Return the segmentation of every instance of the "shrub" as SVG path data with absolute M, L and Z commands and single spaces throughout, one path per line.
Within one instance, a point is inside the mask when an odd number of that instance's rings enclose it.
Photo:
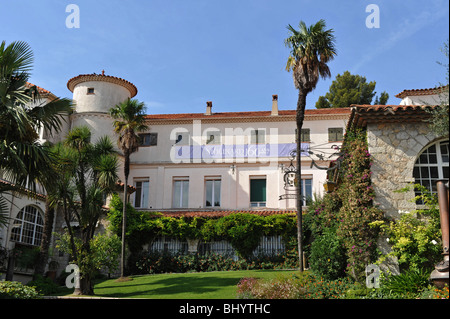
M 311 274 L 308 281 L 306 281 L 303 287 L 304 289 L 304 299 L 342 299 L 346 297 L 346 293 L 353 285 L 353 281 L 347 277 L 334 280 L 327 280 L 317 275 Z
M 326 280 L 321 277 L 304 271 L 300 276 L 294 275 L 290 277 L 281 277 L 276 279 L 266 280 L 257 280 L 254 278 L 244 278 L 238 283 L 237 292 L 237 297 L 242 299 L 246 298 L 265 299 L 340 299 L 346 297 L 346 292 L 353 286 L 353 282 L 347 278 L 336 280 Z
M 432 268 L 442 257 L 442 251 L 440 221 L 437 196 L 430 193 L 428 189 L 419 184 L 415 184 L 414 189 L 421 191 L 421 195 L 415 197 L 414 201 L 419 199 L 425 203 L 427 209 L 403 213 L 399 219 L 383 222 L 376 223 L 388 238 L 392 249 L 390 253 L 384 256 L 380 257 L 379 262 L 383 262 L 388 256 L 396 256 L 401 270 L 428 268 Z M 409 191 L 410 187 L 403 188 L 399 192 Z
M 375 193 L 371 183 L 371 155 L 368 151 L 365 132 L 357 130 L 353 131 L 350 130 L 347 134 L 341 150 L 343 154 L 339 179 L 340 184 L 336 192 L 341 200 L 342 206 L 339 211 L 339 221 L 337 230 L 337 234 L 341 239 L 344 244 L 348 260 L 347 268 L 348 274 L 358 281 L 364 281 L 365 275 L 364 271 L 367 264 L 373 262 L 376 256 L 376 241 L 378 237 L 378 230 L 369 226 L 373 222 L 383 219 L 383 213 L 377 208 L 373 204 Z
M 258 281 L 258 279 L 252 277 L 248 278 L 247 279 L 246 277 L 241 279 L 237 285 L 237 299 L 251 299 L 255 298 L 255 297 L 252 292 Z
M 34 287 L 26 286 L 19 282 L 13 281 L 0 281 L 0 299 L 33 299 L 38 297 L 39 295 Z
M 450 287 L 446 286 L 445 287 L 441 289 L 437 288 L 435 288 L 433 292 L 433 296 L 431 296 L 435 299 L 449 299 L 449 288 Z
M 168 252 L 162 252 L 155 251 L 148 253 L 141 253 L 135 261 L 133 269 L 133 273 L 138 274 L 150 274 L 174 272 L 201 272 L 218 271 L 241 270 L 266 269 L 279 269 L 294 268 L 295 262 L 294 258 L 289 257 L 290 253 L 286 253 L 272 256 L 260 256 L 254 257 L 250 260 L 241 259 L 235 260 L 231 257 L 222 255 L 215 253 L 211 253 L 203 255 L 199 254 L 172 254 Z
M 429 283 L 429 272 L 423 269 L 414 269 L 405 271 L 399 275 L 391 275 L 382 281 L 381 287 L 384 291 L 395 294 L 401 294 L 403 295 L 420 293 L 426 289 Z
M 343 277 L 345 276 L 346 262 L 346 257 L 345 250 L 340 239 L 332 229 L 325 231 L 323 235 L 319 237 L 311 244 L 310 263 L 311 270 L 321 276 L 328 280 L 332 280 Z
M 217 221 L 216 228 L 217 234 L 224 237 L 229 241 L 240 257 L 247 259 L 249 258 L 258 245 L 263 234 L 264 230 L 264 218 L 258 215 L 237 213 L 224 216 Z
M 278 279 L 273 279 L 265 281 L 263 280 L 258 281 L 251 289 L 251 294 L 257 299 L 298 299 L 302 292 L 302 287 L 297 284 L 295 279 L 291 278 L 282 278 Z
M 43 276 L 39 275 L 36 279 L 27 283 L 27 286 L 33 287 L 42 295 L 51 295 L 57 292 L 59 287 L 56 283 L 55 283 L 49 278 L 44 278 Z

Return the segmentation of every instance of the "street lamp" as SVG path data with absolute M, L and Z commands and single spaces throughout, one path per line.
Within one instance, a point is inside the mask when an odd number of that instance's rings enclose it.
M 439 204 L 440 218 L 442 235 L 443 251 L 444 260 L 435 265 L 435 270 L 431 274 L 430 278 L 434 285 L 439 288 L 443 288 L 445 284 L 449 285 L 449 195 L 448 180 L 438 180 L 437 183 L 438 200 Z M 447 181 L 447 185 L 445 184 Z
M 326 194 L 327 193 L 332 193 L 334 190 L 336 186 L 336 183 L 332 181 L 328 180 L 323 184 Z

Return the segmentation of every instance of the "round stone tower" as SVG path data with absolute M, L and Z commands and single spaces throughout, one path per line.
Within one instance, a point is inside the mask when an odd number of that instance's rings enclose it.
M 92 141 L 95 142 L 98 137 L 106 135 L 113 137 L 113 141 L 115 141 L 112 124 L 112 120 L 109 114 L 109 109 L 129 98 L 133 98 L 137 93 L 137 89 L 135 85 L 121 78 L 107 75 L 102 70 L 102 74 L 85 74 L 79 75 L 70 79 L 67 84 L 68 89 L 73 93 L 73 100 L 75 103 L 75 111 L 72 117 L 72 128 L 81 125 L 87 126 L 91 129 L 92 135 Z

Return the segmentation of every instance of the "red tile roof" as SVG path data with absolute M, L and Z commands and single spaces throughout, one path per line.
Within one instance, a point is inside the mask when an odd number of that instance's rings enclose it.
M 165 217 L 198 217 L 217 218 L 225 216 L 232 214 L 243 213 L 253 214 L 261 216 L 267 216 L 281 214 L 295 214 L 297 210 L 235 210 L 203 211 L 193 211 L 187 210 L 185 211 L 159 211 L 156 213 L 160 213 Z
M 352 105 L 352 113 L 350 121 L 348 123 L 347 127 L 354 125 L 361 127 L 365 126 L 369 123 L 392 123 L 415 122 L 420 122 L 430 117 L 430 113 L 426 111 L 437 106 L 421 105 Z
M 146 119 L 153 120 L 160 120 L 201 119 L 209 119 L 213 118 L 217 119 L 228 118 L 237 118 L 260 117 L 272 117 L 271 111 L 246 111 L 242 112 L 221 112 L 213 113 L 210 115 L 206 115 L 203 113 L 189 113 L 167 114 L 150 114 L 145 116 Z M 317 109 L 305 110 L 305 116 L 311 115 L 315 115 L 350 114 L 351 112 L 350 108 L 331 108 L 329 109 Z M 296 110 L 280 110 L 278 116 L 295 116 L 296 114 Z M 276 118 L 277 116 L 272 116 Z
M 132 83 L 128 81 L 118 77 L 108 75 L 104 75 L 103 71 L 102 74 L 82 74 L 72 78 L 67 82 L 68 89 L 72 92 L 77 84 L 89 81 L 101 81 L 114 83 L 122 86 L 126 88 L 130 91 L 131 98 L 137 94 L 137 87 Z
M 441 87 L 422 89 L 417 89 L 405 90 L 394 96 L 398 98 L 403 98 L 409 96 L 415 96 L 432 95 L 439 94 L 443 92 L 445 89 L 448 93 L 448 86 L 439 86 Z
M 45 95 L 49 94 L 47 95 L 53 95 L 53 93 L 47 90 L 32 83 L 28 82 L 26 82 L 26 87 L 28 88 L 32 88 L 30 87 L 36 86 L 37 90 L 38 90 L 39 94 Z
M 6 190 L 16 191 L 20 193 L 28 196 L 34 198 L 42 200 L 46 200 L 46 195 L 40 193 L 34 192 L 23 187 L 17 186 L 14 184 L 8 181 L 1 179 L 0 180 L 0 184 L 3 184 Z

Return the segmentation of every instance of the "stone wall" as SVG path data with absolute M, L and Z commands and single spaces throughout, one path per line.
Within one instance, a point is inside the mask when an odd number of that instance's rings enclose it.
M 436 136 L 429 130 L 428 123 L 422 122 L 417 123 L 397 123 L 375 124 L 368 124 L 367 129 L 368 147 L 373 159 L 372 172 L 372 181 L 374 189 L 376 193 L 375 203 L 379 208 L 385 212 L 386 216 L 397 217 L 403 211 L 411 211 L 416 209 L 416 204 L 411 202 L 414 197 L 414 192 L 401 193 L 395 192 L 414 181 L 413 174 L 413 168 L 419 154 L 432 142 L 436 140 Z

